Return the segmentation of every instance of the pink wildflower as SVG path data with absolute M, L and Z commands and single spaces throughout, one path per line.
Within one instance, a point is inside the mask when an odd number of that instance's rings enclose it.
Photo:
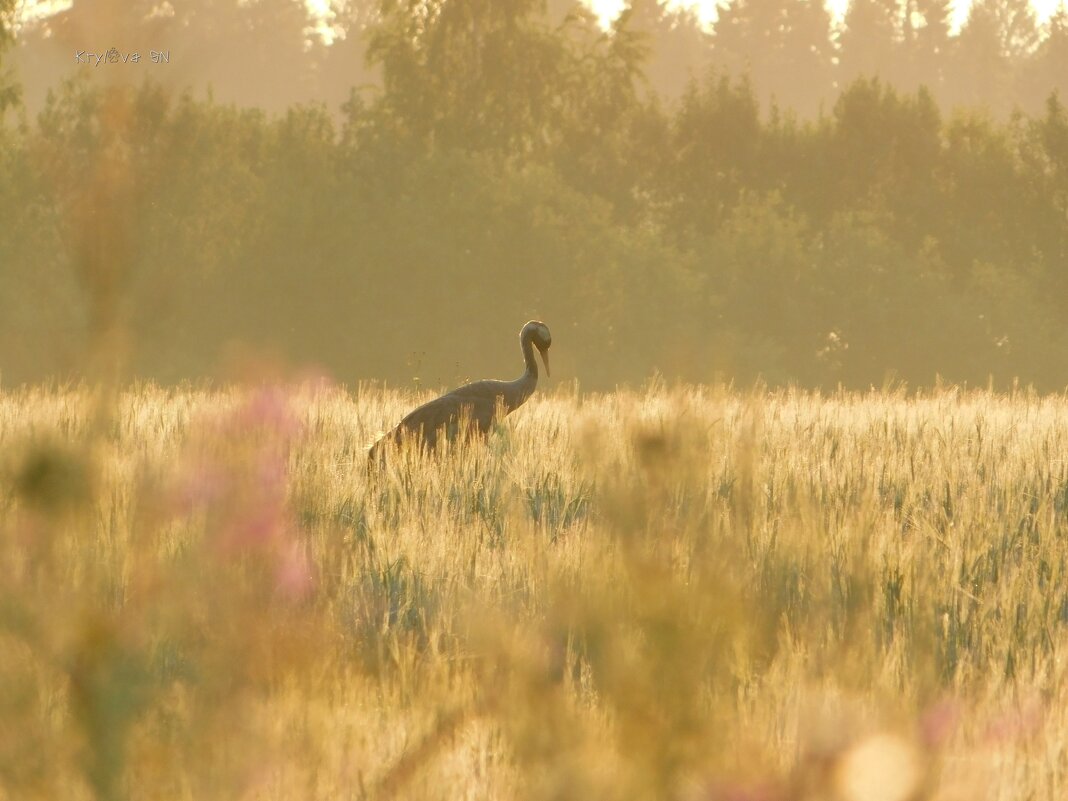
M 305 598 L 312 591 L 314 583 L 311 565 L 303 548 L 296 542 L 290 542 L 279 551 L 275 575 L 275 586 L 279 593 L 290 600 L 299 600 Z
M 296 377 L 296 383 L 303 389 L 311 391 L 314 394 L 331 390 L 335 387 L 335 383 L 332 377 L 326 369 L 320 366 L 312 365 L 301 370 Z
M 1042 702 L 1035 697 L 1030 700 L 1017 704 L 1014 708 L 990 722 L 985 731 L 984 739 L 989 744 L 1004 744 L 1030 736 L 1040 727 L 1044 716 L 1044 708 Z
M 239 410 L 236 416 L 237 423 L 244 429 L 261 429 L 273 432 L 286 438 L 298 434 L 301 428 L 301 423 L 292 410 L 285 392 L 280 386 L 269 386 L 256 389 Z
M 262 550 L 283 538 L 287 522 L 282 505 L 274 503 L 265 503 L 258 506 L 242 509 L 231 522 L 225 533 L 224 544 L 227 550 Z
M 956 730 L 961 716 L 961 708 L 959 703 L 951 699 L 945 698 L 934 703 L 922 712 L 919 721 L 919 731 L 921 741 L 930 748 L 938 748 L 944 745 Z
M 167 494 L 167 505 L 175 514 L 189 514 L 214 504 L 226 494 L 230 485 L 229 478 L 216 464 L 201 461 L 187 463 L 175 478 Z

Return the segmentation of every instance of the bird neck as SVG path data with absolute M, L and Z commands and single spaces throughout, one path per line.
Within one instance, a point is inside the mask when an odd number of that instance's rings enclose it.
M 531 379 L 536 382 L 538 377 L 538 368 L 534 353 L 532 338 L 528 336 L 521 337 L 521 346 L 524 358 L 525 366 L 525 372 L 523 376 L 524 379 Z

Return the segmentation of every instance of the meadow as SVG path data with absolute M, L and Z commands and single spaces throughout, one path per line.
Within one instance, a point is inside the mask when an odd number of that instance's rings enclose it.
M 409 450 L 394 454 L 383 472 L 367 472 L 365 448 L 423 396 L 368 386 L 347 390 L 313 381 L 239 387 L 162 389 L 147 384 L 114 394 L 74 386 L 0 391 L 0 799 L 604 799 L 906 801 L 913 799 L 1058 799 L 1068 797 L 1068 397 L 955 389 L 837 394 L 662 385 L 606 394 L 541 393 L 481 445 L 447 447 L 434 458 Z

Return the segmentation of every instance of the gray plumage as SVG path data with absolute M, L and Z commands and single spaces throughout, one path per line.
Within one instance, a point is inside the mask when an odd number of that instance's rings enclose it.
M 369 451 L 369 464 L 373 465 L 383 460 L 385 443 L 399 441 L 404 438 L 415 438 L 432 451 L 441 435 L 452 440 L 462 432 L 469 436 L 486 434 L 497 420 L 521 406 L 535 390 L 538 379 L 538 367 L 534 355 L 534 347 L 540 352 L 548 375 L 549 369 L 548 350 L 552 339 L 546 325 L 539 321 L 529 321 L 520 331 L 520 341 L 525 367 L 523 375 L 513 381 L 483 380 L 467 384 L 421 406 L 411 412 L 391 431 L 378 440 Z

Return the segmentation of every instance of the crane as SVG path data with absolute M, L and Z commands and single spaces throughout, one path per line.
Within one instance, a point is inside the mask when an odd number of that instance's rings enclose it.
M 549 372 L 548 350 L 551 344 L 551 336 L 548 327 L 542 322 L 534 320 L 525 323 L 520 332 L 520 344 L 525 366 L 524 373 L 517 379 L 509 381 L 487 379 L 466 384 L 418 407 L 403 418 L 396 427 L 376 441 L 369 451 L 369 467 L 383 462 L 386 444 L 408 438 L 416 439 L 432 451 L 441 435 L 451 440 L 462 433 L 468 436 L 485 435 L 500 416 L 505 416 L 521 406 L 535 390 L 538 379 L 538 366 L 534 356 L 534 348 L 538 349 L 548 376 Z

